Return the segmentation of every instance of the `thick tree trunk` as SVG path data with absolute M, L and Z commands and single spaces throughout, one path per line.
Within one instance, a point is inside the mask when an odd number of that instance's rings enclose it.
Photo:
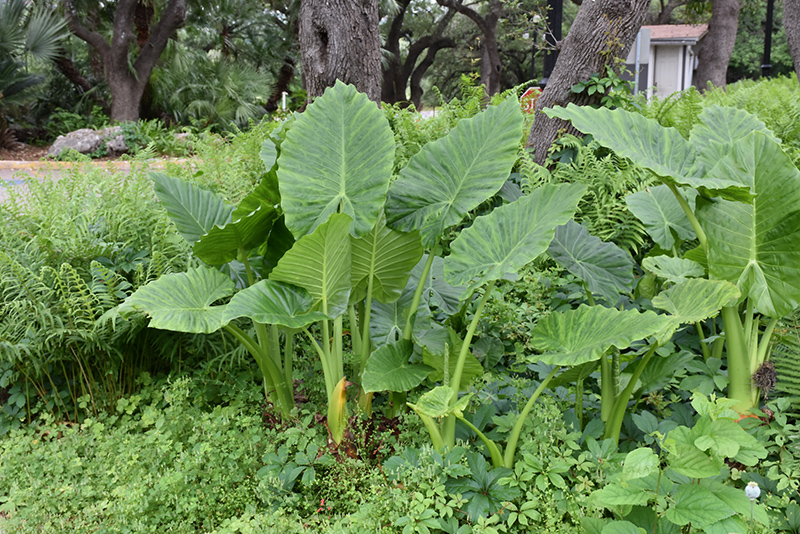
M 111 113 L 111 120 L 116 122 L 135 121 L 139 119 L 139 107 L 148 80 L 160 56 L 174 31 L 183 24 L 186 14 L 186 0 L 171 0 L 161 13 L 159 22 L 147 35 L 147 39 L 132 64 L 133 73 L 129 66 L 130 47 L 136 38 L 144 38 L 143 28 L 136 28 L 138 0 L 119 0 L 114 14 L 113 31 L 110 43 L 99 32 L 90 30 L 82 24 L 78 16 L 75 0 L 67 0 L 66 15 L 70 31 L 79 38 L 87 42 L 101 57 L 112 100 Z M 146 17 L 140 9 L 138 20 L 140 27 Z
M 578 82 L 586 80 L 594 73 L 605 73 L 606 67 L 617 67 L 616 58 L 625 58 L 644 19 L 649 5 L 649 0 L 593 0 L 582 4 L 567 37 L 562 41 L 558 58 L 546 88 L 537 100 L 535 119 L 527 143 L 533 149 L 536 162 L 543 165 L 548 150 L 562 129 L 575 132 L 569 124 L 558 119 L 551 119 L 542 113 L 541 109 L 557 106 L 565 106 L 569 103 L 584 104 L 590 103 L 591 97 L 570 92 L 571 87 Z
M 694 79 L 694 84 L 701 92 L 706 90 L 709 82 L 715 86 L 725 88 L 727 69 L 736 39 L 740 7 L 740 2 L 736 0 L 711 0 L 712 14 L 708 32 L 698 46 L 698 67 Z
M 784 0 L 783 9 L 783 17 L 786 37 L 788 42 L 790 53 L 793 60 L 794 67 L 799 80 L 800 78 L 800 0 Z
M 371 100 L 379 103 L 381 95 L 381 61 L 378 0 L 301 0 L 299 20 L 299 38 L 303 67 L 305 88 L 310 99 L 321 95 L 327 87 L 333 86 L 337 79 L 354 86 L 360 91 L 366 93 Z

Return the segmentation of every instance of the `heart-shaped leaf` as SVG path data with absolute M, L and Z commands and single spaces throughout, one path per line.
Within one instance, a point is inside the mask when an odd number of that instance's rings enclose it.
M 445 279 L 453 285 L 469 284 L 467 294 L 486 282 L 499 279 L 517 271 L 545 251 L 552 240 L 556 226 L 564 224 L 572 217 L 585 190 L 583 185 L 566 184 L 542 186 L 533 191 L 530 195 L 496 209 L 487 216 L 478 217 L 472 226 L 464 230 L 451 245 L 451 255 L 445 259 Z
M 385 345 L 375 350 L 368 360 L 362 378 L 362 386 L 365 392 L 387 391 L 400 392 L 409 391 L 421 384 L 433 369 L 426 365 L 409 363 L 409 359 L 413 352 L 413 342 L 405 340 L 401 340 L 395 343 Z
M 225 225 L 230 219 L 233 207 L 225 203 L 221 197 L 209 191 L 202 189 L 182 180 L 159 173 L 151 172 L 150 176 L 154 181 L 154 191 L 178 230 L 187 242 L 193 244 L 216 225 Z
M 191 333 L 212 333 L 228 323 L 224 318 L 225 306 L 213 306 L 212 304 L 233 294 L 235 289 L 234 284 L 229 277 L 215 269 L 203 266 L 189 269 L 186 273 L 178 273 L 166 275 L 141 287 L 127 298 L 123 306 L 144 312 L 152 318 L 149 327 Z
M 671 319 L 663 315 L 658 315 L 651 311 L 621 310 L 599 306 L 584 306 L 565 312 L 553 312 L 540 319 L 531 333 L 531 341 L 537 348 L 546 352 L 533 358 L 549 365 L 572 366 L 599 359 L 612 346 L 621 350 L 629 347 L 633 342 L 653 335 L 671 324 Z
M 666 185 L 654 186 L 626 197 L 626 202 L 630 211 L 642 222 L 651 238 L 662 248 L 666 250 L 671 249 L 675 243 L 675 235 L 682 241 L 695 239 L 696 235 L 686 215 L 675 196 Z M 687 201 L 692 208 L 696 195 L 693 190 L 687 190 Z
M 782 317 L 800 306 L 800 228 L 800 172 L 775 141 L 762 132 L 753 132 L 735 144 L 730 153 L 714 170 L 752 188 L 757 195 L 752 204 L 737 203 L 721 200 L 698 202 L 697 216 L 708 237 L 709 278 L 727 280 L 737 285 L 744 296 L 749 297 L 759 312 L 770 317 Z
M 210 265 L 220 265 L 237 258 L 240 250 L 248 251 L 264 242 L 269 234 L 277 216 L 275 209 L 268 206 L 259 206 L 255 211 L 239 219 L 220 226 L 216 225 L 196 242 L 192 249 L 195 254 L 206 263 Z
M 512 98 L 497 106 L 492 106 L 472 118 L 461 120 L 447 136 L 427 144 L 413 156 L 389 190 L 386 207 L 387 220 L 390 227 L 407 232 L 419 229 L 424 246 L 430 247 L 441 237 L 446 229 L 462 221 L 466 214 L 497 192 L 505 182 L 516 160 L 522 122 L 522 116 L 518 102 Z
M 351 217 L 353 235 L 360 237 L 373 229 L 384 203 L 391 176 L 394 157 L 394 138 L 388 122 L 380 108 L 352 86 L 337 81 L 334 87 L 329 88 L 300 114 L 281 145 L 281 153 L 278 162 L 278 174 L 283 209 L 286 216 L 286 225 L 298 238 L 325 222 L 332 213 L 345 213 Z
M 362 237 L 352 239 L 352 267 L 351 274 L 353 289 L 350 301 L 361 301 L 365 296 L 372 280 L 372 297 L 385 304 L 398 299 L 406 286 L 412 269 L 420 261 L 423 251 L 418 232 L 404 233 L 387 228 L 382 216 L 373 230 Z
M 555 235 L 548 249 L 549 255 L 570 272 L 585 282 L 592 293 L 600 294 L 611 305 L 616 303 L 621 293 L 632 291 L 634 282 L 633 270 L 634 262 L 630 254 L 612 243 L 607 243 L 592 235 L 581 225 L 571 220 L 555 229 Z
M 705 275 L 705 268 L 700 264 L 688 259 L 670 257 L 670 256 L 661 255 L 659 256 L 645 258 L 642 262 L 642 267 L 659 277 L 663 278 L 670 282 L 676 283 L 680 283 L 688 279 L 701 277 Z
M 313 299 L 304 289 L 272 280 L 263 280 L 237 293 L 227 305 L 223 318 L 226 323 L 236 318 L 246 316 L 259 323 L 280 325 L 290 328 L 302 328 L 316 321 L 323 320 L 327 318 L 322 312 L 309 312 L 314 303 Z

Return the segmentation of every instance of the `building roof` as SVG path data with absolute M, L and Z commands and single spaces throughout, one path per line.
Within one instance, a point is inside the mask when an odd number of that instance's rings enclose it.
M 642 26 L 651 30 L 651 42 L 673 43 L 678 44 L 684 43 L 687 44 L 696 44 L 708 31 L 708 24 L 689 25 L 684 24 L 682 25 L 664 25 Z

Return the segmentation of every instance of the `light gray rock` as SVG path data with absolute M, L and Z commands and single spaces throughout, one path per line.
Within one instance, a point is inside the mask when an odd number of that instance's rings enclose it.
M 58 137 L 48 151 L 48 155 L 54 157 L 58 157 L 63 151 L 71 149 L 75 150 L 83 154 L 88 154 L 96 151 L 105 146 L 107 151 L 117 153 L 126 152 L 127 150 L 121 128 L 116 126 L 102 129 L 103 130 L 80 129 Z

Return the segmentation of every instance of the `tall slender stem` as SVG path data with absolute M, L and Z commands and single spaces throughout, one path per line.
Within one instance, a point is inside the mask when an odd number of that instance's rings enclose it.
M 734 408 L 740 413 L 744 413 L 750 410 L 753 406 L 751 391 L 751 381 L 749 355 L 747 341 L 744 335 L 744 329 L 736 306 L 725 306 L 721 312 L 725 333 L 729 384 L 728 389 L 728 397 L 739 402 Z
M 412 301 L 411 305 L 408 310 L 408 315 L 403 333 L 403 340 L 411 340 L 413 333 L 413 324 L 423 291 L 427 282 L 427 278 L 436 254 L 438 247 L 438 242 L 431 250 L 425 263 L 416 289 Z
M 618 396 L 614 404 L 604 432 L 604 438 L 612 438 L 618 443 L 625 412 L 628 403 L 636 386 L 636 384 L 647 365 L 657 349 L 658 344 L 654 343 L 650 347 L 648 351 L 638 364 L 626 387 Z
M 672 191 L 691 224 L 696 234 L 701 246 L 706 253 L 708 249 L 707 238 L 705 233 L 691 208 L 682 194 L 674 183 L 666 181 L 663 183 Z
M 504 456 L 504 466 L 512 470 L 514 462 L 514 458 L 518 441 L 526 419 L 535 402 L 561 367 L 556 366 L 539 385 L 518 416 L 514 426 L 510 433 Z

